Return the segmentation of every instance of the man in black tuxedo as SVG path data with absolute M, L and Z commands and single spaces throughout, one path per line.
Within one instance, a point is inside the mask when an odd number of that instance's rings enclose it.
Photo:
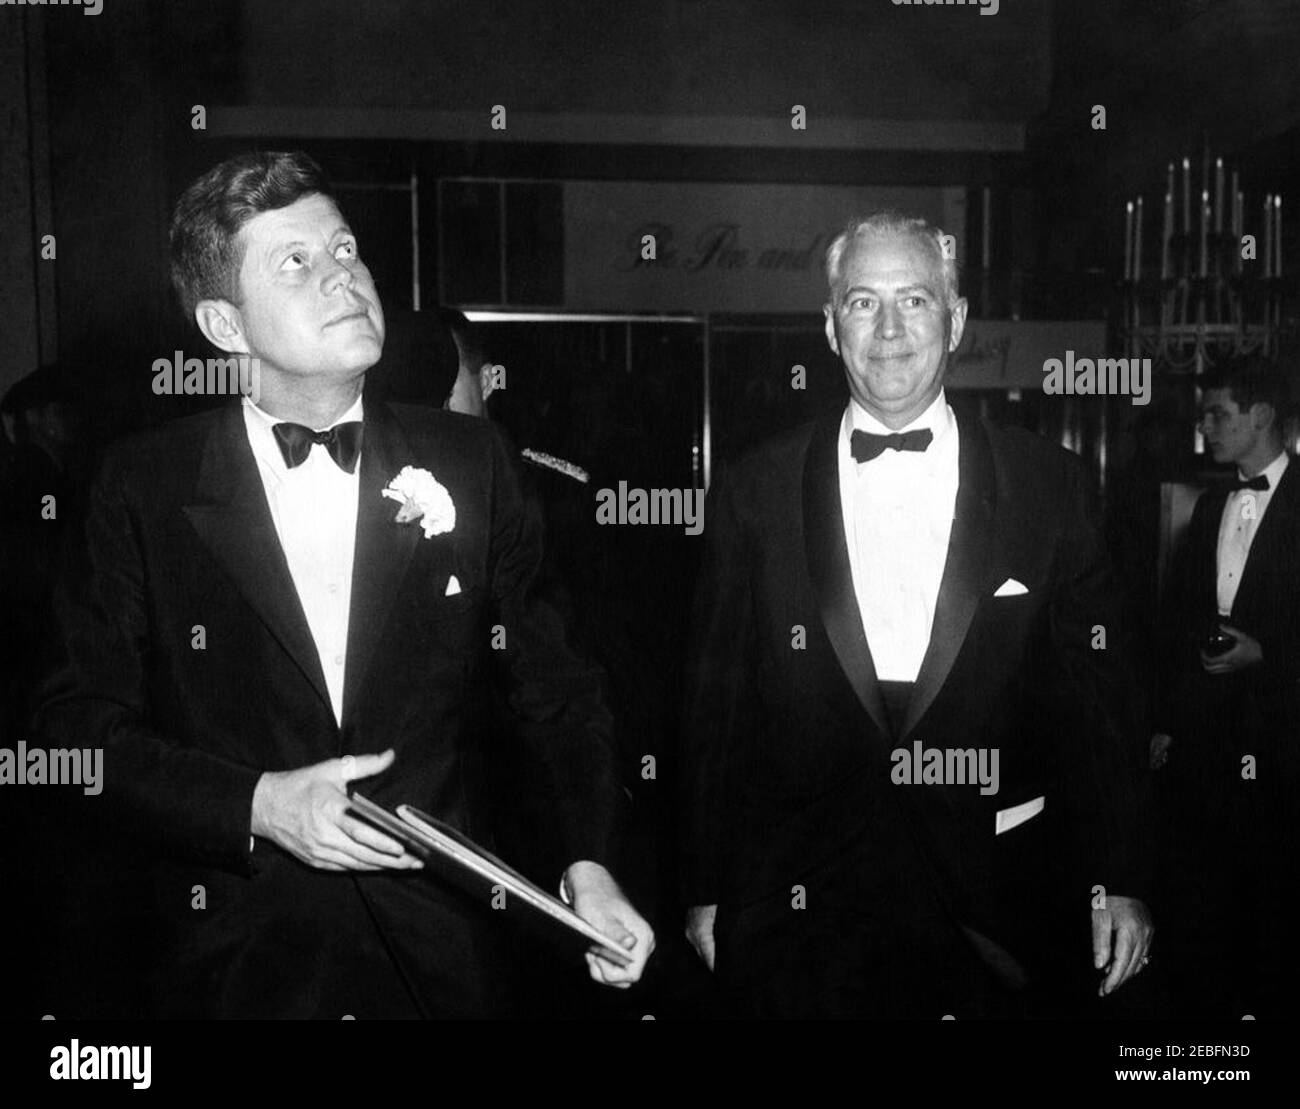
M 587 953 L 592 978 L 624 988 L 639 978 L 654 937 L 609 873 L 618 796 L 597 675 L 568 652 L 558 620 L 533 594 L 541 543 L 535 518 L 525 512 L 507 450 L 490 424 L 434 410 L 362 401 L 364 374 L 380 357 L 385 323 L 374 284 L 317 165 L 300 153 L 234 157 L 198 179 L 179 200 L 171 228 L 173 281 L 202 332 L 219 350 L 259 360 L 253 397 L 164 426 L 112 449 L 93 490 L 84 541 L 58 601 L 62 660 L 43 690 L 35 726 L 52 746 L 104 748 L 103 813 L 117 830 L 136 832 L 153 873 L 159 928 L 152 1011 L 158 1015 L 313 1017 L 487 1016 L 501 1012 L 501 912 L 426 876 L 399 844 L 349 812 L 348 781 L 382 804 L 411 803 L 473 836 L 490 839 L 480 804 L 492 759 L 479 728 L 493 673 L 502 675 L 565 855 L 554 872 L 579 914 L 629 950 L 629 967 Z M 406 466 L 407 495 L 384 496 Z
M 1288 399 L 1285 383 L 1270 364 L 1256 355 L 1223 364 L 1202 381 L 1201 421 L 1207 449 L 1215 462 L 1234 464 L 1233 478 L 1201 494 L 1171 572 L 1164 603 L 1165 673 L 1157 733 L 1150 748 L 1169 815 L 1171 917 L 1180 923 L 1170 934 L 1171 978 L 1180 1012 L 1237 1019 L 1289 1011 L 1299 984 L 1289 903 L 1299 860 L 1297 832 L 1300 771 L 1296 734 L 1300 716 L 1300 475 L 1284 449 L 1281 426 Z
M 1087 968 L 1088 912 L 1100 992 L 1109 994 L 1143 966 L 1153 930 L 1137 893 L 1136 779 L 1141 759 L 1130 714 L 1114 585 L 1086 498 L 1087 478 L 1076 457 L 1031 435 L 953 416 L 942 390 L 949 357 L 960 342 L 967 309 L 943 235 L 925 222 L 887 213 L 852 223 L 827 252 L 826 338 L 844 364 L 852 404 L 759 448 L 737 462 L 712 490 L 687 707 L 685 887 L 688 937 L 740 1012 L 766 1016 L 980 1017 L 1025 1013 L 1025 1000 Z M 918 750 L 970 750 L 934 781 L 913 764 Z

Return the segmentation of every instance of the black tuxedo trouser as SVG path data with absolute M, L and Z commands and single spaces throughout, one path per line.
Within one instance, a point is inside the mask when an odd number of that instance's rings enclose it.
M 794 910 L 789 890 L 733 913 L 721 908 L 717 924 L 717 976 L 728 1003 L 736 1016 L 773 1019 L 940 1019 L 947 1014 L 962 1020 L 1020 1016 L 1018 999 L 1002 988 L 960 935 L 943 917 L 937 904 L 927 903 L 927 889 L 919 882 L 890 891 L 882 887 L 872 891 L 851 880 L 857 892 L 834 896 L 820 881 L 814 894 L 821 903 Z
M 427 1018 L 477 1019 L 510 1015 L 508 924 L 454 890 L 439 888 L 435 897 L 425 886 L 438 880 L 421 875 L 397 877 L 313 873 L 296 863 L 281 860 L 278 866 L 294 868 L 301 890 L 296 898 L 278 891 L 245 897 L 199 916 L 178 903 L 167 916 L 170 934 L 150 985 L 153 1015 L 165 1018 L 304 1019 L 402 1019 Z
M 874 830 L 838 855 L 798 876 L 803 908 L 795 891 L 784 887 L 760 899 L 741 905 L 721 903 L 715 927 L 717 979 L 735 1015 L 763 1018 L 832 1018 L 940 1019 L 947 1014 L 963 1020 L 1021 1016 L 1023 998 L 1006 991 L 984 965 L 940 903 L 904 830 L 894 821 L 879 821 Z

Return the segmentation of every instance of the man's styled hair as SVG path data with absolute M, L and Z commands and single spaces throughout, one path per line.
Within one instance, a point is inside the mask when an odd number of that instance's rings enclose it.
M 317 194 L 333 198 L 325 173 L 315 161 L 302 152 L 250 152 L 227 159 L 197 179 L 185 190 L 174 208 L 169 231 L 171 279 L 187 318 L 192 319 L 196 305 L 203 299 L 224 299 L 237 304 L 240 299 L 238 276 L 244 258 L 238 237 L 243 226 L 260 213 L 287 207 L 306 195 Z
M 448 307 L 441 307 L 437 309 L 438 322 L 452 335 L 460 360 L 471 372 L 476 373 L 484 362 L 488 359 L 480 330 L 459 310 Z
M 922 218 L 907 215 L 895 210 L 885 210 L 866 217 L 854 217 L 828 247 L 825 257 L 826 276 L 832 296 L 840 279 L 840 268 L 843 255 L 851 243 L 859 237 L 876 234 L 906 234 L 915 236 L 929 245 L 939 262 L 944 283 L 947 306 L 951 307 L 959 297 L 958 287 L 958 269 L 954 250 L 946 250 L 944 241 L 947 237 L 943 231 Z
M 1225 390 L 1243 413 L 1256 403 L 1265 403 L 1272 407 L 1274 414 L 1274 428 L 1280 433 L 1291 400 L 1288 384 L 1276 366 L 1261 355 L 1248 355 L 1229 359 L 1204 374 L 1198 382 L 1203 392 L 1210 389 Z

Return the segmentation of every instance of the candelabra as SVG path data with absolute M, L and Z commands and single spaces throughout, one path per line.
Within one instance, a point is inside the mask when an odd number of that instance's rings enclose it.
M 1174 204 L 1178 168 L 1172 161 L 1167 168 L 1157 274 L 1143 272 L 1144 197 L 1126 201 L 1123 300 L 1123 327 L 1129 357 L 1151 357 L 1158 372 L 1199 374 L 1225 357 L 1257 352 L 1276 358 L 1282 317 L 1281 195 L 1269 194 L 1247 226 L 1248 209 L 1237 170 L 1231 170 L 1230 189 L 1226 191 L 1223 158 L 1210 159 L 1208 145 L 1204 148 L 1200 192 L 1193 189 L 1191 159 L 1181 159 L 1181 205 Z

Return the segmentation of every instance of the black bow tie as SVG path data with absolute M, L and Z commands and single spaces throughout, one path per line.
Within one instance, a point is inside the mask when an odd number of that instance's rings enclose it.
M 1253 478 L 1234 482 L 1232 488 L 1234 492 L 1245 490 L 1266 491 L 1269 489 L 1269 481 L 1266 475 L 1260 474 Z
M 299 424 L 284 422 L 273 425 L 272 429 L 287 466 L 291 469 L 301 465 L 307 458 L 314 444 L 324 445 L 333 460 L 342 469 L 351 475 L 355 470 L 361 447 L 363 425 L 361 421 L 351 421 L 335 425 L 326 431 L 315 431 Z
M 851 450 L 853 458 L 859 463 L 868 462 L 876 458 L 888 449 L 921 452 L 926 450 L 932 441 L 934 435 L 930 429 L 916 429 L 908 432 L 883 435 L 854 430 L 851 436 Z

